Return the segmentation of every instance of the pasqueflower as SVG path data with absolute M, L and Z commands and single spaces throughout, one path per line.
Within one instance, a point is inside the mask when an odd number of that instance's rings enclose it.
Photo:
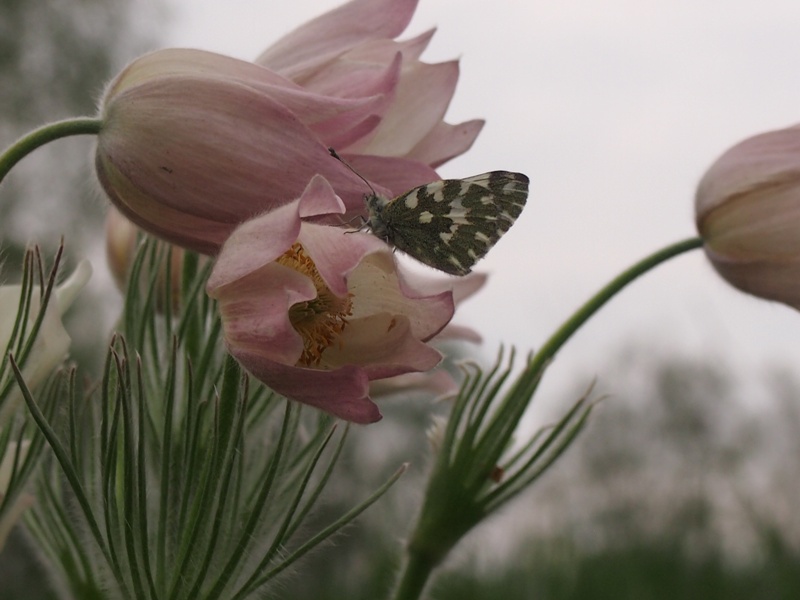
M 91 265 L 86 261 L 82 261 L 65 281 L 56 288 L 48 306 L 32 347 L 23 364 L 22 372 L 27 386 L 33 389 L 49 376 L 53 371 L 67 356 L 71 340 L 62 323 L 62 316 L 72 303 L 91 276 Z M 13 350 L 9 346 L 16 324 L 22 290 L 22 285 L 0 285 L 0 349 L 5 352 Z M 30 331 L 41 310 L 38 290 L 34 289 L 31 298 L 31 305 L 27 315 L 27 321 L 23 326 L 25 333 Z M 5 421 L 8 411 L 12 410 L 21 396 L 15 387 L 10 398 L 0 398 L 0 428 Z
M 298 199 L 243 224 L 230 236 L 217 260 L 207 285 L 208 294 L 218 300 L 227 349 L 250 373 L 281 394 L 353 422 L 368 423 L 380 419 L 379 409 L 369 398 L 369 381 L 432 369 L 442 356 L 425 343 L 446 327 L 454 312 L 453 291 L 412 283 L 399 268 L 390 249 L 376 237 L 319 223 L 320 217 L 344 212 L 344 205 L 324 178 L 316 176 Z
M 332 146 L 380 192 L 391 196 L 436 179 L 434 168 L 470 147 L 483 124 L 479 120 L 451 126 L 442 120 L 458 79 L 458 63 L 425 64 L 418 60 L 433 32 L 402 42 L 393 41 L 406 27 L 416 7 L 416 0 L 355 0 L 312 21 L 283 38 L 252 63 L 198 50 L 163 50 L 148 54 L 130 64 L 108 87 L 101 104 L 102 125 L 96 149 L 96 169 L 100 183 L 119 210 L 140 227 L 171 242 L 203 253 L 216 254 L 230 233 L 245 220 L 288 203 L 297 198 L 314 175 L 324 175 L 344 203 L 348 219 L 363 212 L 364 183 L 327 152 Z
M 800 309 L 800 125 L 755 136 L 741 142 L 725 152 L 707 171 L 699 184 L 696 196 L 697 227 L 705 243 L 704 248 L 715 269 L 730 283 L 741 290 L 765 298 L 779 301 Z

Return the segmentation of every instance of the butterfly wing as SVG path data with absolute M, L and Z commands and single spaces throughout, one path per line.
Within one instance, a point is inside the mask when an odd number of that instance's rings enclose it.
M 459 180 L 446 180 L 434 182 L 411 190 L 389 202 L 382 210 L 381 219 L 387 233 L 386 239 L 396 247 L 429 266 L 454 275 L 467 275 L 476 262 L 482 258 L 511 226 L 522 211 L 528 195 L 528 179 L 524 174 L 502 171 L 495 171 Z

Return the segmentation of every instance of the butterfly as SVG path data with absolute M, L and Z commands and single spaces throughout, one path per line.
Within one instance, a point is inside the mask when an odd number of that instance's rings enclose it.
M 524 174 L 505 171 L 494 171 L 467 178 L 437 181 L 413 189 L 390 200 L 373 192 L 365 197 L 368 214 L 367 225 L 373 234 L 424 264 L 449 274 L 463 276 L 469 273 L 476 262 L 485 256 L 520 215 L 527 199 L 529 179 Z

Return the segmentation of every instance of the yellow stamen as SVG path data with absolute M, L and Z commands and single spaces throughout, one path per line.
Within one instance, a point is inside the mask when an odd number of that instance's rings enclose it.
M 343 298 L 336 296 L 328 287 L 319 273 L 313 261 L 308 257 L 299 243 L 295 243 L 286 253 L 277 259 L 278 263 L 296 270 L 311 279 L 317 291 L 317 298 L 292 305 L 289 310 L 289 318 L 293 327 L 303 339 L 304 350 L 297 364 L 301 366 L 317 366 L 321 361 L 323 352 L 337 340 L 348 323 L 348 318 L 352 313 L 351 293 Z

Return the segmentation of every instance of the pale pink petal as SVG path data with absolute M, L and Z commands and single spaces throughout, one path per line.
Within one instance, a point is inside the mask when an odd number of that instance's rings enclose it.
M 275 391 L 289 398 L 318 408 L 330 414 L 351 422 L 365 424 L 376 422 L 382 418 L 379 409 L 369 398 L 369 380 L 364 370 L 356 366 L 349 365 L 330 371 L 326 371 L 297 367 L 265 360 L 259 355 L 244 351 L 238 351 L 233 355 L 248 371 Z
M 778 257 L 766 256 L 762 258 L 754 256 L 749 260 L 744 260 L 740 257 L 732 257 L 715 253 L 712 249 L 706 246 L 705 251 L 714 268 L 721 276 L 738 289 L 760 297 L 786 304 L 800 310 L 800 259 L 797 254 Z
M 451 319 L 455 308 L 451 291 L 446 291 L 433 295 L 428 295 L 416 289 L 402 278 L 397 266 L 390 255 L 383 253 L 374 253 L 365 257 L 359 266 L 350 276 L 348 286 L 354 298 L 353 307 L 353 319 L 375 314 L 384 313 L 407 316 L 414 336 L 419 339 L 425 341 L 437 334 Z
M 159 78 L 192 77 L 227 84 L 235 83 L 257 90 L 298 116 L 306 125 L 324 127 L 325 123 L 333 122 L 344 128 L 353 126 L 375 112 L 381 115 L 388 100 L 382 96 L 392 91 L 396 84 L 397 75 L 384 72 L 380 73 L 386 81 L 373 82 L 372 91 L 365 88 L 362 93 L 325 95 L 315 91 L 303 88 L 285 77 L 253 63 L 206 51 L 186 49 L 165 49 L 145 55 L 132 64 L 135 68 L 128 68 L 113 82 L 107 94 L 118 94 L 136 85 L 154 81 Z
M 360 174 L 375 185 L 377 184 L 386 189 L 386 194 L 390 198 L 397 196 L 414 188 L 440 179 L 435 170 L 423 163 L 402 158 L 362 155 L 339 152 L 341 156 Z M 379 189 L 375 188 L 378 193 L 384 193 Z M 364 192 L 370 192 L 367 188 Z
M 340 60 L 357 61 L 371 63 L 388 63 L 396 53 L 401 53 L 405 64 L 409 64 L 417 61 L 422 53 L 427 47 L 435 32 L 435 27 L 409 40 L 397 41 L 387 39 L 371 40 L 354 47 L 341 56 Z
M 290 322 L 288 311 L 293 304 L 315 298 L 317 293 L 312 281 L 293 269 L 275 263 L 271 263 L 245 277 L 220 288 L 211 288 L 208 295 L 219 300 L 219 309 L 224 325 L 224 337 L 231 354 L 238 359 L 241 352 L 263 361 L 275 361 L 286 364 L 295 364 L 301 357 L 303 350 L 303 341 Z M 251 371 L 250 365 L 245 365 Z
M 306 187 L 303 193 L 299 199 L 298 212 L 299 216 L 304 219 L 323 215 L 334 214 L 343 214 L 346 210 L 343 202 L 338 196 L 328 181 L 320 175 L 315 175 Z
M 428 46 L 432 38 L 436 31 L 436 28 L 434 27 L 411 39 L 399 42 L 398 43 L 403 54 L 405 60 L 418 60 L 423 52 Z
M 284 76 L 250 62 L 203 50 L 179 48 L 166 48 L 139 57 L 117 76 L 106 91 L 104 96 L 111 97 L 135 86 L 158 78 L 189 77 L 207 78 L 237 81 L 257 87 L 282 87 L 303 92 L 303 88 Z
M 766 177 L 759 185 L 741 189 L 739 193 L 734 193 L 724 202 L 698 220 L 701 235 L 706 241 L 706 245 L 719 254 L 723 254 L 729 259 L 739 259 L 743 262 L 754 262 L 765 260 L 784 262 L 800 256 L 800 235 L 797 228 L 800 223 L 800 187 L 800 155 L 798 155 L 798 170 L 794 173 L 780 173 L 771 178 Z
M 449 341 L 465 341 L 478 344 L 482 343 L 483 337 L 475 330 L 471 327 L 450 323 L 434 337 L 434 342 Z
M 377 379 L 414 371 L 426 371 L 436 366 L 441 360 L 442 356 L 438 351 L 414 337 L 409 320 L 405 316 L 380 313 L 352 320 L 344 330 L 337 344 L 327 349 L 323 357 L 323 363 L 328 369 L 350 364 L 359 364 L 368 374 L 370 379 Z
M 113 188 L 123 212 L 144 229 L 159 234 L 159 223 L 166 221 L 159 211 L 175 211 L 188 220 L 184 227 L 179 217 L 169 223 L 181 232 L 167 240 L 205 252 L 219 237 L 243 221 L 265 210 L 292 201 L 316 173 L 325 176 L 348 207 L 363 207 L 364 182 L 329 155 L 327 149 L 295 115 L 269 98 L 243 86 L 218 86 L 213 81 L 177 78 L 149 82 L 136 87 L 135 108 L 138 120 L 133 131 L 112 131 L 117 124 L 126 124 L 125 118 L 115 119 L 114 115 L 126 110 L 127 92 L 117 96 L 106 117 L 107 127 L 98 139 L 98 176 L 114 181 L 106 189 Z M 200 231 L 192 236 L 190 226 L 199 226 Z M 177 93 L 184 99 L 180 104 L 173 101 Z M 135 206 L 126 211 L 125 205 Z
M 236 225 L 190 214 L 178 209 L 173 209 L 162 204 L 159 197 L 154 197 L 140 190 L 127 179 L 126 175 L 104 156 L 98 153 L 96 160 L 96 172 L 99 180 L 110 200 L 126 218 L 148 232 L 171 242 L 204 254 L 216 254 Z
M 485 124 L 485 120 L 472 120 L 461 124 L 453 125 L 442 122 L 437 123 L 431 131 L 408 153 L 408 157 L 429 165 L 435 168 L 470 149 Z
M 385 379 L 372 381 L 370 385 L 370 391 L 373 396 L 383 396 L 391 394 L 400 393 L 406 396 L 412 393 L 427 393 L 439 398 L 456 394 L 459 388 L 459 384 L 447 370 L 440 368 L 424 373 L 409 373 Z
M 218 256 L 207 284 L 208 293 L 214 297 L 217 289 L 236 281 L 278 258 L 294 243 L 300 231 L 301 221 L 298 212 L 298 202 L 293 202 L 247 221 L 233 231 Z
M 463 277 L 431 276 L 426 273 L 402 271 L 404 280 L 419 293 L 425 295 L 432 295 L 447 291 L 452 291 L 454 302 L 459 305 L 480 290 L 486 283 L 489 275 L 479 272 L 473 272 Z
M 371 135 L 380 124 L 382 120 L 382 116 L 390 105 L 392 100 L 391 96 L 384 96 L 378 95 L 366 99 L 352 110 L 340 112 L 327 119 L 312 123 L 308 123 L 310 129 L 326 147 L 341 148 L 350 145 L 358 140 Z
M 395 89 L 399 80 L 403 59 L 402 52 L 396 51 L 383 62 L 366 62 L 350 60 L 346 57 L 341 60 L 337 60 L 306 83 L 304 87 L 316 93 L 328 96 L 353 98 L 366 97 L 378 95 L 393 95 Z
M 454 282 L 451 278 L 451 289 L 453 293 L 454 300 L 456 304 L 460 304 L 478 292 L 488 282 L 488 276 L 484 273 L 476 272 L 464 277 L 459 277 Z
M 386 39 L 374 40 L 361 44 L 343 54 L 324 68 L 304 79 L 303 87 L 319 93 L 355 97 L 377 93 L 385 93 L 389 91 L 384 87 L 375 88 L 375 84 L 371 83 L 379 74 L 383 74 L 389 68 L 391 73 L 396 68 L 399 75 L 401 66 L 413 64 L 427 45 L 435 31 L 431 30 L 414 39 L 400 42 Z
M 344 148 L 371 134 L 381 124 L 381 117 L 377 115 L 370 115 L 360 122 L 352 125 L 345 131 L 341 131 L 329 130 L 325 127 L 318 127 L 317 132 L 326 146 L 335 149 L 340 148 Z
M 800 308 L 800 183 L 800 127 L 794 127 L 763 133 L 744 140 L 726 151 L 707 171 L 698 185 L 695 201 L 697 226 L 704 243 L 706 254 L 719 274 L 735 287 L 757 296 Z
M 417 0 L 354 0 L 306 23 L 282 38 L 261 54 L 255 62 L 295 79 L 359 44 L 373 39 L 394 38 L 406 28 L 417 6 Z
M 359 107 L 359 111 L 352 110 L 313 125 L 312 129 L 326 145 L 341 150 L 372 134 L 382 121 L 383 116 L 394 101 L 396 89 L 400 76 L 401 57 L 398 53 L 388 65 L 354 65 L 337 61 L 323 72 L 330 75 L 331 89 L 319 90 L 319 93 L 330 93 L 331 97 L 340 96 L 369 98 L 370 102 Z
M 314 175 L 299 199 L 283 206 L 247 221 L 234 230 L 220 252 L 207 284 L 209 292 L 241 278 L 281 256 L 300 237 L 301 227 L 301 219 L 331 214 L 342 214 L 345 209 L 341 200 L 333 190 L 328 181 L 319 175 Z M 320 227 L 326 231 L 340 232 L 338 228 Z
M 729 149 L 712 164 L 703 177 L 698 185 L 695 208 L 698 215 L 703 216 L 709 213 L 719 205 L 748 193 L 786 184 L 796 185 L 800 180 L 800 124 L 784 129 L 766 132 L 746 139 Z
M 443 118 L 454 92 L 459 73 L 457 60 L 433 65 L 422 63 L 416 63 L 403 72 L 397 89 L 395 101 L 375 134 L 368 142 L 356 144 L 350 151 L 381 156 L 404 156 L 413 150 Z
M 418 272 L 403 271 L 403 278 L 408 286 L 416 290 L 417 294 L 425 296 L 440 294 L 444 292 L 451 292 L 456 307 L 476 293 L 483 287 L 489 278 L 485 273 L 473 272 L 466 276 L 457 278 L 447 277 L 431 277 Z M 477 343 L 482 342 L 482 338 L 478 332 L 467 326 L 460 326 L 451 322 L 435 335 L 434 340 L 439 341 L 459 340 Z
M 382 253 L 390 271 L 395 267 L 391 252 L 385 243 L 373 235 L 334 227 L 304 223 L 298 240 L 314 263 L 321 276 L 330 289 L 339 297 L 346 296 L 351 286 L 348 282 L 352 272 L 369 254 Z

